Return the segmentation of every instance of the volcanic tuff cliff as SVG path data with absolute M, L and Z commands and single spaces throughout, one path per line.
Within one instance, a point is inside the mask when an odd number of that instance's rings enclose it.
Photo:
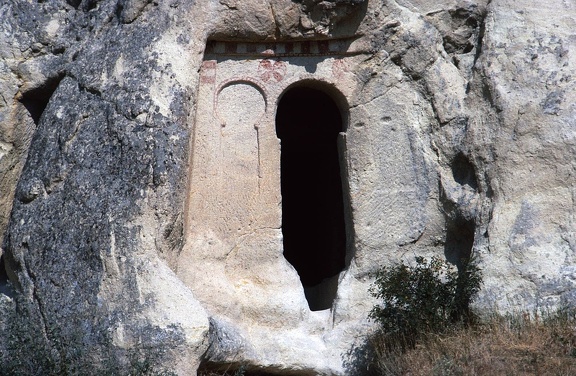
M 33 373 L 38 366 L 73 374 L 96 370 L 122 374 L 129 369 L 168 370 L 184 375 L 194 374 L 199 366 L 241 365 L 280 374 L 357 374 L 355 349 L 373 326 L 365 317 L 374 303 L 368 292 L 373 272 L 383 265 L 418 255 L 443 255 L 454 264 L 474 252 L 483 270 L 484 282 L 477 308 L 528 309 L 574 304 L 575 267 L 576 72 L 576 3 L 571 0 L 532 1 L 522 0 L 389 0 L 210 0 L 206 1 L 82 0 L 39 2 L 0 0 L 0 234 L 2 240 L 0 288 L 3 372 Z M 298 250 L 316 233 L 332 245 L 315 258 Z M 322 128 L 336 147 L 321 149 L 326 162 L 302 173 L 324 141 Z M 332 109 L 309 120 L 306 116 L 317 108 Z M 310 157 L 289 151 L 292 141 Z M 307 212 L 318 201 L 328 209 Z

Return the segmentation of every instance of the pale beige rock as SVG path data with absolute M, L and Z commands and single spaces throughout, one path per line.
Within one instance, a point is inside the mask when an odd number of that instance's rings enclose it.
M 492 2 L 487 20 L 485 43 L 481 57 L 483 72 L 493 94 L 491 98 L 500 127 L 493 128 L 491 157 L 494 162 L 490 173 L 495 189 L 494 206 L 488 230 L 489 242 L 483 252 L 485 279 L 484 299 L 491 300 L 501 308 L 522 306 L 531 309 L 573 302 L 575 233 L 574 226 L 574 198 L 576 186 L 574 178 L 575 159 L 574 106 L 575 85 L 571 77 L 576 67 L 572 52 L 576 42 L 570 30 L 575 22 L 575 4 L 563 1 L 555 1 L 540 5 L 527 1 L 517 2 L 500 1 Z M 478 134 L 479 145 L 485 143 L 485 135 Z M 487 122 L 487 115 L 479 115 L 479 121 Z
M 474 252 L 484 273 L 484 287 L 476 304 L 479 309 L 550 309 L 574 302 L 576 132 L 574 35 L 576 5 L 566 1 L 423 1 L 417 0 L 379 1 L 262 1 L 223 0 L 181 5 L 125 0 L 119 16 L 125 30 L 161 19 L 172 21 L 137 58 L 123 51 L 111 54 L 102 71 L 78 74 L 71 61 L 80 92 L 117 105 L 120 114 L 108 120 L 126 140 L 138 132 L 146 133 L 145 142 L 126 143 L 149 158 L 144 145 L 161 145 L 139 181 L 132 202 L 140 211 L 126 225 L 130 245 L 106 244 L 99 256 L 104 269 L 98 297 L 120 308 L 125 265 L 137 264 L 132 294 L 153 297 L 155 303 L 129 317 L 163 328 L 176 324 L 184 332 L 184 351 L 173 356 L 178 374 L 193 374 L 201 359 L 209 365 L 303 374 L 352 375 L 361 373 L 351 356 L 375 326 L 366 318 L 375 301 L 368 292 L 375 270 L 401 260 L 412 261 L 415 256 L 444 255 L 454 263 Z M 341 106 L 345 129 L 338 137 L 348 229 L 346 268 L 326 283 L 336 285 L 336 297 L 330 309 L 310 311 L 307 299 L 321 288 L 304 289 L 295 268 L 283 257 L 280 140 L 276 137 L 275 118 L 281 96 L 291 87 L 301 84 L 324 89 Z M 34 57 L 3 53 L 0 72 L 2 134 L 0 138 L 0 234 L 7 223 L 16 185 L 35 125 L 18 98 L 53 77 L 45 67 L 55 63 L 54 57 Z M 51 197 L 32 167 L 22 178 L 21 202 L 12 218 L 20 218 L 37 204 Z M 34 224 L 13 224 L 14 239 L 6 251 L 15 257 L 27 257 L 19 241 Z M 133 67 L 142 60 L 157 65 L 141 87 L 134 87 Z M 120 105 L 136 97 L 135 93 L 144 94 L 146 107 L 126 110 Z M 118 346 L 132 347 L 127 330 L 117 326 L 114 338 Z M 64 22 L 47 22 L 45 32 L 55 38 Z M 43 145 L 56 155 L 69 152 L 55 141 Z M 62 103 L 47 110 L 47 115 L 63 116 L 66 107 Z M 174 123 L 185 131 L 168 133 Z M 107 198 L 109 193 L 97 191 L 95 198 Z M 84 154 L 79 146 L 69 158 Z M 153 130 L 165 127 L 166 135 Z

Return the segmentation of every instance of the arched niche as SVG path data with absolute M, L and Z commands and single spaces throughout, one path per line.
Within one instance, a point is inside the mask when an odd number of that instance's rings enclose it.
M 347 191 L 343 182 L 346 176 L 343 164 L 342 148 L 338 146 L 340 135 L 346 128 L 348 114 L 345 110 L 345 98 L 333 86 L 315 81 L 305 81 L 289 86 L 279 98 L 275 119 L 277 136 L 281 141 L 281 170 L 282 226 L 284 256 L 296 269 L 300 277 L 310 309 L 314 311 L 331 308 L 337 291 L 338 277 L 346 266 L 347 258 Z

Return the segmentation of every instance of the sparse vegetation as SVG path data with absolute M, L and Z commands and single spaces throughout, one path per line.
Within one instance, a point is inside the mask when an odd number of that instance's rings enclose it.
M 453 270 L 444 262 L 435 257 L 429 262 L 422 258 L 417 258 L 414 267 L 401 264 L 385 269 L 378 273 L 372 293 L 383 302 L 373 309 L 370 317 L 380 324 L 381 329 L 371 337 L 366 347 L 371 355 L 363 375 L 437 375 L 576 375 L 576 309 L 563 309 L 554 313 L 520 313 L 504 315 L 496 314 L 478 319 L 471 314 L 469 306 L 481 285 L 481 274 L 474 262 L 465 263 L 460 272 Z
M 468 325 L 473 319 L 469 309 L 470 304 L 479 290 L 481 283 L 481 272 L 474 262 L 466 260 L 462 262 L 462 268 L 458 270 L 439 258 L 434 257 L 428 262 L 424 257 L 416 257 L 415 267 L 401 263 L 388 268 L 384 268 L 378 272 L 371 293 L 382 302 L 375 306 L 370 313 L 370 318 L 379 323 L 382 332 L 381 336 L 387 349 L 391 351 L 398 348 L 402 351 L 415 347 L 420 337 L 427 333 L 441 333 L 455 325 Z
M 371 374 L 392 376 L 399 375 L 427 376 L 460 375 L 576 375 L 576 310 L 571 309 L 552 314 L 534 315 L 520 313 L 511 315 L 493 315 L 466 327 L 461 327 L 438 334 L 428 333 L 421 335 L 419 343 L 413 348 L 402 352 L 397 348 L 391 351 L 387 348 L 385 340 L 379 334 L 370 339 L 376 355 L 371 366 Z

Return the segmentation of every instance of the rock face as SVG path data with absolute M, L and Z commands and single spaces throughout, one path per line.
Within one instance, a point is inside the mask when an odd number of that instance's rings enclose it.
M 0 3 L 0 231 L 3 236 L 0 281 L 2 369 L 9 374 L 110 372 L 120 374 L 169 371 L 192 376 L 199 367 L 250 370 L 293 375 L 362 375 L 362 362 L 356 350 L 372 327 L 366 316 L 374 303 L 368 292 L 374 270 L 416 255 L 443 255 L 454 264 L 473 253 L 479 260 L 485 279 L 477 309 L 548 309 L 575 302 L 576 90 L 574 82 L 576 5 L 568 1 L 444 0 L 218 1 L 76 0 L 34 3 L 6 0 Z

